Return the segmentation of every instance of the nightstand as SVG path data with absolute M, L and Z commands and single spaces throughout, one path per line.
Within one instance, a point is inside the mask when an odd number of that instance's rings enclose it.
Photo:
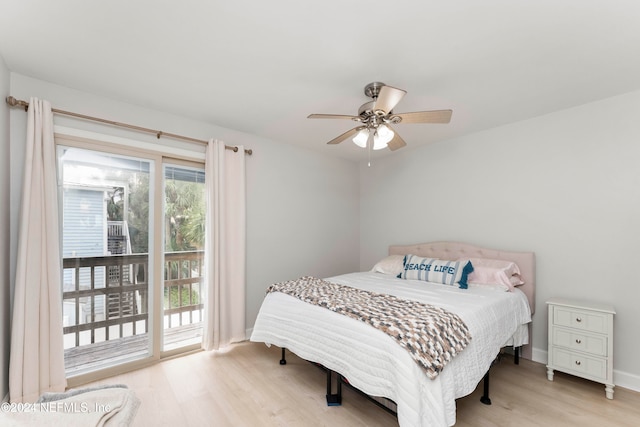
M 605 384 L 605 391 L 607 399 L 613 399 L 614 390 L 613 377 L 613 318 L 615 311 L 611 305 L 561 298 L 552 298 L 547 301 L 548 307 L 548 353 L 547 376 L 549 381 L 553 381 L 554 370 L 560 371 L 587 379 Z

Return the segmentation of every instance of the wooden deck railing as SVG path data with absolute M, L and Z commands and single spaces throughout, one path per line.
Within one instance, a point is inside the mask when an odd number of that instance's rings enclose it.
M 73 334 L 76 347 L 117 338 L 145 333 L 149 330 L 148 254 L 118 255 L 68 258 L 63 259 L 63 269 L 72 273 L 64 275 L 73 279 L 64 284 L 63 301 L 66 306 L 73 308 L 63 329 L 64 335 Z M 169 328 L 199 323 L 202 319 L 203 305 L 201 301 L 203 266 L 203 251 L 165 253 L 164 302 L 165 329 Z M 106 269 L 110 274 L 96 274 L 97 269 Z M 111 338 L 113 326 L 117 326 L 117 336 Z M 102 283 L 96 283 L 96 277 L 102 278 Z
M 191 251 L 187 252 L 169 252 L 164 255 L 165 262 L 164 293 L 164 313 L 169 328 L 201 322 L 203 312 L 202 293 L 204 265 L 204 251 Z

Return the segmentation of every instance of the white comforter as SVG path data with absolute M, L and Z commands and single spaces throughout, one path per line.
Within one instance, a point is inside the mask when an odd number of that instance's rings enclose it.
M 343 375 L 351 384 L 370 395 L 389 398 L 397 404 L 399 426 L 451 426 L 456 422 L 455 399 L 471 393 L 483 377 L 502 346 L 508 343 L 516 346 L 528 343 L 527 323 L 531 321 L 530 311 L 526 296 L 521 291 L 507 292 L 477 288 L 463 289 L 426 282 L 400 279 L 379 273 L 365 272 L 348 274 L 324 279 L 332 282 L 381 293 L 386 293 L 439 306 L 459 315 L 471 332 L 472 340 L 465 350 L 450 362 L 435 380 L 430 380 L 421 368 L 401 346 L 383 332 L 364 323 L 303 302 L 293 297 L 277 292 L 266 295 L 253 330 L 251 341 L 262 342 L 286 348 L 304 359 L 319 363 Z

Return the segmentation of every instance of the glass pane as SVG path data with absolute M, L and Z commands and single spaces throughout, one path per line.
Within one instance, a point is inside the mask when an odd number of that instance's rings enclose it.
M 58 147 L 58 158 L 61 187 L 63 273 L 63 316 L 66 374 L 70 376 L 149 356 L 149 251 L 150 209 L 150 180 L 151 162 L 143 159 L 119 156 L 75 148 Z
M 204 270 L 203 265 L 204 245 L 205 199 L 204 170 L 180 166 L 164 165 L 164 174 L 165 213 L 164 222 L 164 290 L 163 297 L 164 321 L 163 350 L 166 351 L 194 344 L 200 344 L 202 337 L 202 320 L 203 310 L 202 291 Z

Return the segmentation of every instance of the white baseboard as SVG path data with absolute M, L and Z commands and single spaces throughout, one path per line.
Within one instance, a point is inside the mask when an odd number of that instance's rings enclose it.
M 632 390 L 640 393 L 640 376 L 633 374 L 617 370 L 614 369 L 613 375 L 614 377 L 614 384 L 617 386 Z
M 533 349 L 532 347 L 532 360 L 535 362 L 541 363 L 546 365 L 548 360 L 547 352 L 546 350 L 542 350 L 534 347 Z
M 615 386 L 622 387 L 633 391 L 640 392 L 640 376 L 633 374 L 614 369 L 613 376 Z M 532 361 L 540 363 L 547 365 L 548 355 L 547 350 L 536 349 L 538 348 L 532 348 Z

